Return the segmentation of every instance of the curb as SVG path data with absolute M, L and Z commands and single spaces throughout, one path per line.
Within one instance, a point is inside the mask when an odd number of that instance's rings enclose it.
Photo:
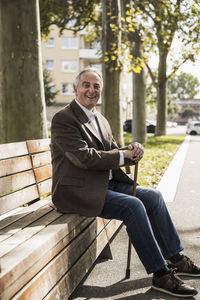
M 171 202 L 174 200 L 180 176 L 185 159 L 189 144 L 190 140 L 190 136 L 188 135 L 176 153 L 168 168 L 167 169 L 164 174 L 156 189 L 160 191 L 162 194 L 164 198 L 165 202 Z

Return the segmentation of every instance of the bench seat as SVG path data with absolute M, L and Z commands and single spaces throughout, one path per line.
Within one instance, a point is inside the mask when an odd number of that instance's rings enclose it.
M 18 143 L 0 145 L 0 260 L 0 291 L 2 300 L 13 299 L 25 299 L 29 300 L 36 299 L 67 299 L 85 276 L 96 260 L 109 243 L 111 239 L 121 227 L 122 223 L 115 220 L 107 220 L 99 218 L 81 216 L 76 214 L 62 214 L 53 208 L 51 198 L 51 157 L 49 147 L 49 139 L 35 140 Z

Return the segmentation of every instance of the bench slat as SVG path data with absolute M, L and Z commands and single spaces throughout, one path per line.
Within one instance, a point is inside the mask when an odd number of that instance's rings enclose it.
M 0 159 L 4 159 L 18 156 L 27 155 L 28 153 L 26 142 L 20 142 L 16 143 L 12 143 L 4 144 L 0 144 Z
M 18 157 L 10 159 L 5 160 L 1 160 L 0 163 L 0 177 L 7 176 L 5 175 L 10 175 L 15 173 L 20 172 L 31 169 L 32 167 L 31 161 L 29 156 L 25 156 L 21 157 Z
M 39 182 L 52 177 L 52 168 L 51 164 L 48 164 L 48 165 L 37 168 L 33 171 L 35 171 L 36 181 Z
M 11 224 L 22 218 L 26 215 L 27 215 L 36 210 L 50 203 L 51 203 L 51 198 L 49 197 L 46 198 L 38 201 L 34 203 L 29 206 L 25 207 L 21 207 L 20 209 L 15 212 L 12 212 L 12 214 L 7 216 L 7 213 L 5 217 L 0 220 L 0 230 L 7 227 Z
M 61 214 L 62 213 L 60 213 L 49 206 L 45 207 L 41 209 L 36 211 L 29 215 L 29 221 L 26 227 L 24 228 L 23 228 L 25 224 L 21 224 L 22 228 L 19 228 L 17 223 L 16 226 L 16 234 L 13 235 L 9 238 L 5 240 L 1 243 L 0 253 L 0 257 L 1 257 L 9 252 L 13 249 L 18 247 L 20 244 L 24 243 L 43 229 L 52 222 L 56 220 Z M 28 222 L 25 219 L 26 223 Z M 20 229 L 22 230 L 17 230 Z
M 2 195 L 18 190 L 27 186 L 29 186 L 35 183 L 35 178 L 32 170 L 28 171 L 26 171 L 21 173 L 9 176 L 3 177 L 1 179 L 0 191 L 0 195 Z
M 27 143 L 28 152 L 31 154 L 40 152 L 50 150 L 50 139 L 39 139 L 37 140 L 29 140 L 25 143 Z
M 47 165 L 51 162 L 51 155 L 50 151 L 46 151 L 48 152 L 44 152 L 33 155 L 31 155 L 33 166 L 33 168 L 37 168 L 42 166 Z
M 66 235 L 74 229 L 85 217 L 81 217 L 77 215 L 62 215 L 56 220 L 35 235 L 30 239 L 25 242 L 5 255 L 1 259 L 0 289 L 6 289 L 8 286 L 13 284 L 16 280 L 18 281 L 21 276 L 30 269 L 31 265 L 33 265 L 37 262 L 40 257 L 48 255 L 49 250 L 51 252 L 55 245 L 60 244 L 61 249 L 66 246 L 63 243 L 63 239 L 65 239 Z M 41 264 L 40 268 L 44 267 Z
M 48 179 L 48 180 L 43 181 L 38 184 L 39 194 L 40 192 L 40 197 L 41 197 L 46 194 L 51 193 L 52 183 L 52 179 Z
M 28 187 L 11 194 L 9 194 L 0 198 L 0 215 L 5 213 L 16 208 L 29 202 L 38 198 L 39 198 L 39 195 L 38 190 L 36 185 L 31 185 L 33 186 Z

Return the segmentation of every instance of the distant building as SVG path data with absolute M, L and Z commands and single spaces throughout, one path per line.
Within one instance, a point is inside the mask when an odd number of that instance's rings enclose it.
M 180 100 L 172 101 L 172 104 L 174 104 L 178 106 L 178 113 L 174 120 L 176 122 L 181 125 L 182 124 L 186 124 L 188 121 L 188 119 L 192 119 L 199 120 L 200 118 L 200 99 L 195 99 L 191 100 Z M 188 108 L 192 108 L 194 111 L 194 113 L 192 117 L 187 118 L 183 118 L 183 112 Z

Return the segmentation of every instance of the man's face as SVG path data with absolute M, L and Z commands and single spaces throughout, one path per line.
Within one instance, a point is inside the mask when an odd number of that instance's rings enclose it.
M 78 86 L 74 86 L 74 89 L 76 97 L 80 104 L 81 104 L 85 107 L 90 110 L 92 110 L 97 103 L 100 97 L 102 89 L 102 85 L 100 77 L 94 72 L 92 71 L 86 71 L 81 75 L 80 80 Z

